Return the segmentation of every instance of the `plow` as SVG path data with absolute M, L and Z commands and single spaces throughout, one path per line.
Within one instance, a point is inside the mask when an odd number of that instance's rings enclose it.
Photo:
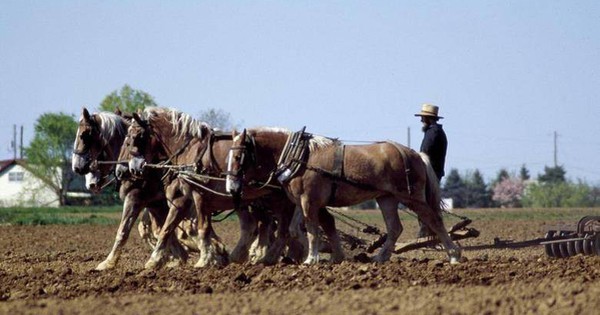
M 489 249 L 516 249 L 543 245 L 545 254 L 550 257 L 559 258 L 566 258 L 578 255 L 600 255 L 600 216 L 583 216 L 574 227 L 565 225 L 549 229 L 543 237 L 521 241 L 508 240 L 495 237 L 493 243 L 479 245 L 461 246 L 461 250 L 470 251 Z M 344 242 L 352 249 L 359 247 L 365 249 L 367 253 L 372 253 L 386 241 L 386 234 L 380 232 L 378 228 L 351 217 L 332 208 L 328 208 L 337 219 L 356 230 L 362 233 L 377 236 L 376 240 L 368 241 L 363 238 L 345 232 L 339 231 Z M 413 250 L 428 248 L 431 249 L 440 248 L 440 241 L 435 237 L 421 237 L 395 244 L 394 254 L 398 254 Z M 478 237 L 480 233 L 477 229 L 468 226 L 473 222 L 469 218 L 452 214 L 462 219 L 448 230 L 449 237 L 454 241 Z

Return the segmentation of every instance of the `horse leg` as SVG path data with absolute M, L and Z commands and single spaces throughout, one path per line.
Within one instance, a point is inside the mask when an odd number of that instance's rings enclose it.
M 252 215 L 247 207 L 244 207 L 237 211 L 237 213 L 240 223 L 240 237 L 237 244 L 230 254 L 230 258 L 231 262 L 238 263 L 242 263 L 248 261 L 249 250 L 252 242 L 256 237 L 257 224 L 257 220 L 254 215 Z
M 178 241 L 187 251 L 194 252 L 199 252 L 197 241 L 198 231 L 197 225 L 197 221 L 194 214 L 192 218 L 189 214 L 195 211 L 189 211 L 187 216 L 182 220 L 176 230 L 176 236 Z
M 461 249 L 453 243 L 443 223 L 441 216 L 428 206 L 426 202 L 422 201 L 415 201 L 406 205 L 416 212 L 420 219 L 435 233 L 447 252 L 451 264 L 455 264 L 459 263 L 461 255 Z
M 142 218 L 138 226 L 140 230 L 140 234 L 150 245 L 153 250 L 156 246 L 159 232 L 165 221 L 165 215 L 168 211 L 167 203 L 163 203 L 162 206 L 155 207 L 147 207 L 144 209 Z M 189 247 L 189 242 L 186 243 L 186 239 L 178 233 L 175 237 L 169 237 L 166 246 L 169 258 L 168 267 L 174 267 L 179 265 L 183 262 L 187 261 L 189 255 L 184 246 Z M 179 232 L 184 224 L 184 221 L 182 221 L 177 231 Z
M 307 233 L 308 243 L 308 255 L 303 264 L 315 264 L 319 262 L 319 221 L 318 214 L 319 208 L 314 206 L 310 201 L 308 195 L 303 195 L 301 198 L 301 203 L 304 216 Z
M 102 270 L 111 269 L 115 267 L 119 259 L 123 247 L 127 241 L 131 230 L 143 206 L 143 205 L 139 203 L 140 197 L 139 199 L 140 190 L 133 190 L 127 194 L 124 202 L 122 216 L 113 247 L 105 260 L 98 265 L 95 269 L 98 270 Z
M 200 257 L 195 266 L 197 268 L 202 268 L 208 266 L 224 266 L 229 262 L 227 250 L 212 228 L 211 217 L 210 211 L 204 208 L 202 204 L 202 195 L 193 189 L 191 192 L 194 202 L 198 219 L 198 237 L 200 253 Z
M 228 262 L 228 254 L 225 247 L 215 233 L 212 227 L 210 215 L 205 215 L 199 222 L 200 250 L 200 257 L 198 261 L 195 265 L 196 268 L 203 268 L 209 266 L 225 266 Z
M 399 202 L 394 196 L 384 196 L 376 199 L 377 202 L 381 210 L 386 226 L 387 236 L 386 240 L 376 256 L 373 259 L 373 261 L 381 263 L 389 260 L 393 252 L 397 240 L 402 232 L 403 228 L 398 215 L 398 206 Z
M 165 264 L 165 253 L 169 251 L 173 241 L 168 239 L 175 236 L 174 231 L 191 204 L 184 191 L 182 191 L 183 194 L 174 198 L 173 197 L 181 188 L 179 184 L 167 188 L 167 200 L 171 200 L 168 214 L 158 236 L 155 248 L 150 258 L 145 265 L 145 269 L 157 269 L 161 267 Z
M 339 263 L 343 261 L 345 256 L 337 230 L 335 224 L 335 220 L 333 216 L 328 212 L 327 208 L 321 208 L 318 212 L 319 222 L 324 231 L 328 238 L 332 248 L 331 259 L 332 263 Z
M 171 268 L 177 267 L 186 262 L 189 257 L 188 253 L 184 247 L 176 233 L 171 233 L 168 237 L 166 242 L 168 242 L 166 246 L 168 255 L 168 262 L 166 263 L 166 267 Z
M 267 263 L 264 260 L 271 247 L 273 243 L 275 226 L 276 224 L 272 217 L 263 211 L 256 211 L 255 214 L 259 221 L 258 236 L 252 245 L 251 252 L 251 261 L 254 263 L 260 263 L 258 262 Z
M 149 210 L 148 209 L 144 209 L 138 225 L 138 231 L 142 239 L 153 249 L 156 243 L 156 238 L 154 232 L 157 226 Z
M 296 206 L 286 199 L 283 204 L 272 204 L 270 205 L 274 214 L 273 218 L 277 221 L 276 237 L 269 247 L 264 257 L 256 262 L 271 265 L 277 263 L 283 254 L 286 245 L 290 246 L 290 252 L 295 250 L 291 248 L 295 243 L 291 243 L 292 241 L 289 230 Z M 303 251 L 304 247 L 300 246 L 299 254 L 295 253 L 291 254 L 298 256 L 295 261 L 299 262 L 303 257 Z M 300 218 L 303 216 L 299 210 L 299 212 Z

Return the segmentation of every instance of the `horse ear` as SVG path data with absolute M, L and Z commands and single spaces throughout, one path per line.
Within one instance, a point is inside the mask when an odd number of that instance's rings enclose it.
M 139 113 L 134 112 L 132 115 L 134 120 L 141 126 L 145 126 L 144 122 L 143 121 L 139 115 L 137 114 Z
M 235 140 L 235 138 L 237 135 L 237 130 L 235 129 L 233 129 L 231 135 L 233 140 L 234 138 Z
M 122 112 L 118 106 L 115 108 L 115 109 L 114 113 L 119 116 L 122 116 Z
M 241 134 L 242 140 L 243 138 L 244 142 L 247 135 L 247 131 L 246 128 L 244 128 Z
M 90 121 L 90 115 L 88 110 L 84 107 L 82 109 L 82 115 L 85 121 Z

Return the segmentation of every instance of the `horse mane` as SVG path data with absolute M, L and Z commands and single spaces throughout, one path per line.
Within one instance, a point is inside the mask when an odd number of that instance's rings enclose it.
M 338 139 L 331 138 L 318 135 L 313 135 L 309 141 L 309 149 L 311 152 L 315 152 L 333 145 L 337 145 L 341 143 Z M 249 129 L 249 132 L 256 134 L 261 132 L 278 133 L 284 134 L 288 136 L 293 133 L 289 130 L 284 128 L 276 127 L 260 127 L 256 128 Z
M 120 116 L 116 114 L 109 112 L 100 112 L 94 114 L 100 119 L 100 132 L 101 136 L 107 143 L 117 134 L 122 137 L 124 137 L 126 133 L 124 119 Z
M 151 119 L 162 115 L 166 115 L 170 121 L 175 135 L 181 137 L 188 136 L 201 138 L 205 136 L 203 130 L 212 130 L 212 128 L 206 123 L 193 118 L 188 114 L 182 112 L 172 108 L 152 107 L 146 107 L 143 113 L 143 118 L 147 119 Z

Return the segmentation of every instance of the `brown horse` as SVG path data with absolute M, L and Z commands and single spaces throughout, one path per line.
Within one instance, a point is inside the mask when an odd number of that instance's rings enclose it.
M 460 257 L 460 249 L 451 241 L 442 221 L 439 184 L 427 156 L 393 142 L 382 142 L 365 145 L 344 145 L 337 140 L 303 133 L 302 137 L 310 137 L 308 154 L 304 160 L 295 161 L 301 165 L 296 174 L 288 179 L 282 176 L 283 186 L 291 200 L 302 208 L 308 233 L 309 245 L 309 254 L 304 263 L 311 264 L 318 262 L 318 209 L 325 206 L 349 206 L 375 198 L 382 212 L 387 230 L 387 238 L 382 248 L 374 258 L 375 262 L 383 262 L 390 258 L 402 229 L 397 211 L 399 203 L 404 204 L 416 213 L 420 218 L 439 238 L 447 250 L 451 263 L 457 263 Z M 243 185 L 243 181 L 247 182 L 252 180 L 267 181 L 280 175 L 276 172 L 280 158 L 291 135 L 287 130 L 263 128 L 244 131 L 234 139 L 228 165 L 227 183 L 231 193 L 236 194 Z M 337 237 L 332 239 L 333 254 L 338 261 L 344 254 Z M 243 172 L 244 160 L 250 155 L 257 165 Z
M 108 179 L 113 171 L 114 164 L 108 163 L 117 159 L 129 125 L 129 121 L 121 115 L 120 110 L 116 113 L 102 112 L 90 114 L 87 109 L 83 108 L 74 144 L 72 163 L 73 171 L 86 177 L 86 187 L 94 193 L 98 193 L 110 183 Z M 107 258 L 96 267 L 97 270 L 111 269 L 116 266 L 121 252 L 129 236 L 132 227 L 143 208 L 147 209 L 140 223 L 140 235 L 153 246 L 153 234 L 164 221 L 168 208 L 160 180 L 161 175 L 158 171 L 148 175 L 152 180 L 147 182 L 136 180 L 122 180 L 120 187 L 120 197 L 124 201 L 121 221 L 117 231 L 115 242 Z M 178 264 L 187 258 L 187 254 L 176 239 L 171 239 L 169 243 L 168 250 L 172 258 L 169 264 L 173 266 Z M 191 226 L 189 217 L 180 227 L 177 239 L 189 250 L 194 250 L 195 243 L 187 241 Z
M 196 266 L 222 265 L 228 262 L 225 247 L 213 230 L 210 218 L 212 213 L 218 210 L 235 208 L 233 197 L 225 192 L 225 181 L 222 175 L 231 143 L 231 137 L 217 137 L 210 126 L 194 119 L 188 115 L 172 109 L 158 108 L 147 108 L 140 116 L 134 114 L 135 121 L 131 124 L 120 154 L 119 160 L 129 159 L 129 171 L 136 176 L 144 176 L 148 169 L 155 167 L 177 170 L 169 175 L 165 187 L 165 191 L 170 207 L 165 223 L 159 233 L 157 245 L 151 257 L 146 264 L 147 269 L 159 267 L 164 259 L 164 239 L 170 236 L 185 211 L 193 206 L 196 210 L 198 221 L 198 244 L 201 254 Z M 278 238 L 282 244 L 287 242 L 287 228 L 294 206 L 280 189 L 274 188 L 258 189 L 247 187 L 241 200 L 242 206 L 261 197 L 269 208 L 288 215 L 279 215 Z M 241 240 L 232 254 L 232 260 L 239 260 L 239 256 L 244 254 L 249 243 Z M 274 246 L 276 254 L 271 255 L 265 260 L 278 258 L 282 246 Z

